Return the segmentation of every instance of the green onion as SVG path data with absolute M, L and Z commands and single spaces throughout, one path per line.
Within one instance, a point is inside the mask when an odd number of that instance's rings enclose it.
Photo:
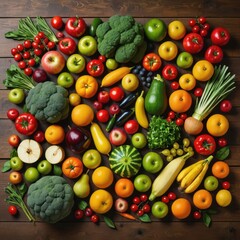
M 194 112 L 192 116 L 193 117 L 200 121 L 201 121 L 207 117 L 211 112 L 218 104 L 221 101 L 231 92 L 236 88 L 234 78 L 235 80 L 235 75 L 233 75 L 228 71 L 228 67 L 225 65 L 222 66 L 220 65 L 215 67 L 214 75 L 212 77 L 207 83 L 205 87 L 202 95 L 199 101 L 197 101 L 195 107 Z
M 9 69 L 7 69 L 6 74 L 6 78 L 3 82 L 4 86 L 8 88 L 19 88 L 25 90 L 29 90 L 35 87 L 35 83 L 33 81 L 29 76 L 25 75 L 23 71 L 21 69 L 14 65 L 11 65 Z

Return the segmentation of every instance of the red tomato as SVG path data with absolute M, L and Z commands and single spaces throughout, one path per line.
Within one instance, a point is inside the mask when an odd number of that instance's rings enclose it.
M 83 18 L 77 17 L 72 17 L 68 19 L 65 26 L 65 30 L 70 36 L 75 37 L 79 37 L 83 35 L 86 29 L 86 23 Z
M 216 148 L 216 144 L 215 140 L 211 135 L 207 134 L 202 134 L 195 138 L 194 143 L 194 147 L 196 152 L 202 155 L 209 155 L 213 154 Z
M 16 130 L 20 133 L 27 136 L 33 134 L 36 130 L 38 126 L 38 122 L 34 115 L 33 115 L 29 113 L 25 113 L 21 114 L 16 118 L 15 123 Z
M 23 44 L 24 48 L 28 49 L 31 48 L 32 44 L 31 40 L 25 40 Z
M 19 115 L 19 111 L 17 109 L 13 108 L 12 108 L 7 111 L 7 115 L 8 119 L 13 120 L 15 120 Z
M 174 90 L 177 90 L 179 87 L 179 83 L 177 81 L 173 81 L 171 84 L 171 88 Z
M 8 139 L 8 143 L 13 147 L 16 147 L 20 144 L 21 140 L 19 136 L 15 134 L 11 134 L 13 135 L 10 135 Z
M 33 138 L 34 136 L 34 140 L 40 143 L 44 142 L 45 138 L 45 135 L 43 131 L 39 130 L 35 132 Z
M 173 80 L 177 77 L 178 73 L 178 71 L 176 67 L 177 66 L 175 66 L 171 64 L 167 64 L 162 70 L 162 76 L 167 80 Z
M 71 55 L 72 54 L 76 51 L 77 45 L 74 39 L 70 37 L 67 37 L 60 40 L 59 45 L 59 50 L 63 53 L 67 55 Z
M 137 121 L 135 120 L 128 120 L 124 125 L 124 127 L 125 131 L 129 134 L 133 134 L 137 132 L 139 128 L 139 125 Z
M 51 20 L 51 26 L 56 29 L 58 30 L 62 28 L 63 24 L 63 21 L 61 17 L 59 16 L 54 16 Z
M 10 215 L 15 216 L 18 212 L 17 207 L 12 205 L 11 204 L 8 208 L 8 211 Z
M 90 61 L 87 64 L 86 68 L 88 73 L 92 76 L 97 77 L 102 75 L 104 71 L 104 65 L 102 61 L 98 59 L 94 59 Z
M 227 141 L 226 138 L 222 137 L 218 139 L 218 145 L 221 147 L 223 147 L 227 145 Z
M 183 40 L 183 46 L 184 50 L 192 54 L 194 54 L 198 53 L 203 49 L 204 43 L 202 36 L 197 33 L 190 33 L 186 35 Z
M 223 58 L 223 53 L 222 49 L 218 46 L 217 45 L 213 45 L 209 47 L 208 47 L 206 51 L 205 52 L 205 59 L 214 64 L 221 62 Z
M 194 91 L 194 95 L 197 97 L 201 97 L 203 92 L 203 89 L 200 87 L 196 88 Z
M 114 101 L 118 102 L 122 100 L 124 97 L 124 90 L 120 87 L 116 86 L 116 87 L 111 88 L 109 92 L 110 98 Z
M 146 55 L 145 55 L 142 62 L 143 67 L 148 71 L 157 71 L 161 66 L 162 62 L 160 56 L 155 53 L 150 53 Z
M 108 121 L 110 116 L 109 117 L 109 113 L 106 109 L 102 109 L 98 111 L 96 115 L 97 118 L 99 122 L 100 122 L 104 123 Z
M 230 101 L 228 100 L 223 100 L 220 104 L 220 110 L 225 113 L 230 112 L 232 108 L 232 105 Z
M 227 44 L 229 42 L 230 38 L 230 34 L 228 30 L 224 28 L 220 27 L 218 27 L 214 29 L 211 34 L 211 39 L 212 43 L 219 46 L 223 46 Z
M 83 164 L 82 162 L 79 158 L 71 156 L 64 160 L 63 164 L 62 165 L 62 171 L 65 176 L 71 179 L 73 179 L 77 178 L 82 174 L 83 170 Z

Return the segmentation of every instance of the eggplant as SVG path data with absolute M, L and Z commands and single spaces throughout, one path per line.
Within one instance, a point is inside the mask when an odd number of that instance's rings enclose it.
M 132 105 L 132 103 L 133 105 L 139 95 L 139 94 L 138 90 L 137 92 L 133 92 L 129 94 L 126 98 L 124 98 L 120 104 L 119 103 L 119 107 L 122 109 L 125 109 Z
M 130 118 L 134 113 L 135 110 L 134 109 L 133 107 L 132 109 L 128 110 L 125 111 L 120 114 L 115 123 L 117 127 L 118 125 L 119 127 L 123 125 L 129 118 L 130 120 Z

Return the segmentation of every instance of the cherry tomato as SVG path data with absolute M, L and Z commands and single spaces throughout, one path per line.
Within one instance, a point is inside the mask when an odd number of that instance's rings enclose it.
M 99 222 L 99 218 L 98 215 L 94 214 L 91 216 L 91 221 L 94 223 L 98 223 Z
M 210 24 L 209 23 L 205 23 L 203 26 L 203 30 L 204 29 L 208 31 L 210 28 Z
M 144 213 L 145 212 L 141 209 L 140 208 L 137 212 L 137 214 L 139 217 L 143 215 Z
M 225 189 L 229 189 L 231 185 L 228 181 L 224 181 L 222 184 L 222 188 Z
M 32 46 L 34 49 L 38 48 L 38 43 L 34 41 L 33 43 L 32 41 Z
M 19 136 L 15 134 L 11 134 L 13 135 L 10 135 L 8 139 L 8 143 L 13 147 L 16 147 L 20 144 L 21 140 Z
M 174 200 L 176 199 L 176 194 L 173 192 L 169 192 L 168 195 L 169 200 L 173 201 Z
M 27 65 L 25 61 L 21 60 L 23 61 L 18 62 L 18 67 L 21 69 L 25 69 Z
M 194 219 L 200 219 L 201 217 L 201 213 L 199 211 L 195 211 L 193 214 Z
M 22 55 L 18 53 L 14 55 L 14 60 L 18 62 L 22 60 Z
M 149 204 L 145 204 L 142 208 L 142 209 L 144 212 L 145 213 L 149 213 L 151 210 L 151 208 Z
M 168 64 L 162 69 L 162 76 L 167 80 L 172 80 L 176 79 L 177 75 L 178 75 L 178 71 L 176 67 L 174 66 L 176 65 Z
M 30 67 L 34 67 L 36 64 L 35 58 L 34 60 L 33 58 L 28 60 L 28 64 Z
M 130 207 L 131 211 L 133 212 L 137 212 L 138 210 L 138 205 L 136 204 L 132 204 Z
M 54 16 L 51 20 L 51 26 L 56 29 L 58 30 L 61 29 L 64 23 L 63 24 L 63 19 L 59 16 Z
M 20 52 L 21 52 L 25 49 L 24 48 L 23 44 L 18 44 L 17 46 L 17 50 Z
M 142 202 L 146 202 L 148 200 L 148 196 L 146 194 L 142 194 L 141 196 L 140 194 L 140 199 Z
M 129 120 L 124 124 L 124 128 L 127 133 L 129 134 L 133 134 L 137 132 L 139 128 L 139 125 L 137 121 L 133 119 L 134 120 Z
M 194 93 L 195 96 L 197 97 L 201 97 L 203 92 L 203 89 L 199 87 L 197 88 L 195 88 Z
M 149 71 L 157 71 L 161 66 L 162 62 L 160 56 L 155 53 L 150 53 L 146 55 L 145 55 L 142 62 L 144 68 Z
M 116 87 L 111 88 L 109 92 L 110 98 L 114 101 L 118 102 L 122 100 L 124 97 L 124 90 L 120 87 L 116 86 Z
M 96 115 L 97 118 L 99 122 L 106 123 L 109 119 L 110 115 L 109 117 L 109 113 L 106 109 L 102 109 L 98 111 Z
M 161 201 L 165 203 L 168 203 L 169 201 L 169 200 L 168 196 L 165 195 L 161 197 Z
M 180 116 L 181 119 L 186 120 L 187 116 L 187 114 L 185 113 L 181 113 Z
M 40 143 L 44 142 L 45 138 L 45 135 L 43 131 L 39 130 L 35 132 L 33 138 L 34 136 L 34 140 Z
M 104 63 L 106 61 L 106 57 L 104 55 L 100 55 L 98 58 L 100 61 Z
M 206 29 L 201 29 L 200 31 L 200 35 L 203 37 L 207 36 L 208 32 Z
M 196 22 L 196 20 L 194 19 L 190 19 L 189 22 L 188 22 L 190 27 L 191 27 L 195 26 Z
M 94 101 L 93 106 L 96 110 L 101 110 L 103 108 L 103 104 L 102 103 L 98 101 Z
M 202 16 L 200 17 L 199 17 L 198 21 L 200 22 L 198 23 L 204 24 L 206 22 L 206 18 Z
M 24 72 L 27 76 L 31 76 L 33 72 L 32 68 L 30 67 L 28 67 L 24 69 Z
M 13 205 L 10 205 L 8 208 L 8 210 L 9 214 L 13 216 L 17 215 L 18 211 L 17 207 Z
M 192 32 L 194 33 L 198 33 L 200 31 L 200 27 L 197 25 L 196 25 L 192 27 Z
M 221 111 L 226 113 L 231 111 L 232 107 L 232 105 L 230 101 L 228 100 L 223 100 L 220 104 L 220 109 Z
M 12 108 L 7 111 L 7 115 L 8 119 L 13 120 L 15 120 L 19 115 L 19 111 L 17 109 L 13 108 Z
M 34 42 L 38 43 L 39 45 L 41 42 L 41 38 L 39 36 L 35 36 L 34 38 Z
M 226 138 L 222 137 L 218 139 L 218 144 L 220 147 L 224 147 L 225 146 L 228 144 Z
M 132 202 L 135 204 L 140 204 L 141 200 L 140 197 L 137 196 L 133 198 Z
M 17 48 L 13 48 L 11 49 L 11 53 L 14 57 L 18 52 Z
M 170 87 L 174 90 L 177 90 L 179 87 L 179 83 L 177 81 L 173 81 L 170 86 L 172 86 Z
M 59 32 L 56 33 L 57 38 L 64 38 L 65 35 L 63 34 L 65 33 Z
M 84 216 L 84 211 L 79 209 L 77 209 L 76 211 L 75 209 L 74 215 L 75 219 L 77 219 L 78 220 L 83 218 Z
M 31 48 L 32 44 L 31 40 L 25 40 L 23 44 L 24 48 L 28 49 Z
M 37 56 L 41 56 L 43 52 L 42 49 L 38 48 L 35 48 L 34 50 L 34 54 Z
M 56 44 L 54 43 L 55 42 L 49 41 L 47 45 L 48 49 L 50 50 L 55 48 Z
M 40 31 L 39 33 L 38 31 L 38 37 L 41 39 L 46 39 L 45 36 L 44 32 Z
M 85 210 L 85 216 L 89 217 L 93 215 L 93 210 L 89 207 L 88 206 Z
M 170 119 L 174 119 L 176 115 L 174 111 L 170 111 L 168 114 L 168 116 Z

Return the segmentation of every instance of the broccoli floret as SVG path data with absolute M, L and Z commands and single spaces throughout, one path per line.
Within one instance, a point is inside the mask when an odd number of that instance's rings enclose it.
M 35 217 L 39 218 L 44 221 L 50 223 L 55 223 L 61 220 L 70 214 L 72 208 L 74 203 L 74 194 L 72 188 L 65 179 L 59 176 L 44 176 L 34 183 L 30 185 L 27 194 L 27 204 L 31 212 Z
M 38 83 L 36 87 L 32 88 L 29 92 L 26 98 L 26 106 L 30 113 L 32 113 L 39 120 L 46 121 L 50 123 L 55 123 L 61 120 L 66 118 L 68 116 L 69 108 L 68 95 L 68 91 L 64 88 L 50 81 L 47 81 L 42 83 Z
M 96 33 L 98 44 L 98 50 L 101 55 L 105 55 L 106 57 L 110 57 L 114 56 L 116 61 L 120 63 L 127 63 L 133 59 L 137 52 L 139 46 L 143 44 L 144 38 L 144 32 L 142 24 L 136 22 L 132 16 L 123 16 L 115 15 L 110 17 L 108 21 L 103 23 L 98 26 Z

